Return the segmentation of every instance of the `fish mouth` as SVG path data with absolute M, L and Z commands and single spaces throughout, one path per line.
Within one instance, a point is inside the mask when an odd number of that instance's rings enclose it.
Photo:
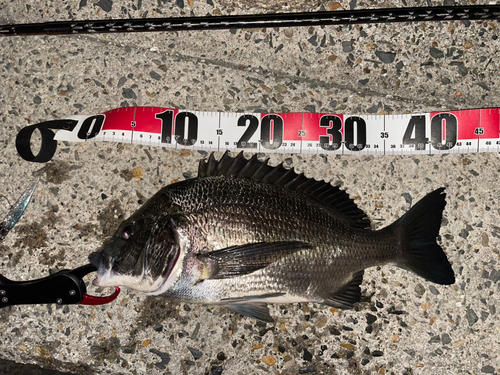
M 111 257 L 107 256 L 108 257 L 103 256 L 100 252 L 95 252 L 90 254 L 88 258 L 92 265 L 93 264 L 96 268 L 100 269 L 102 265 L 106 268 L 110 268 L 111 266 Z
M 111 256 L 106 256 L 98 252 L 95 252 L 90 254 L 88 258 L 91 264 L 97 268 L 97 278 L 92 281 L 94 286 L 99 286 L 103 287 L 108 286 L 117 286 L 113 283 L 110 283 L 112 266 L 114 263 L 114 258 L 110 257 Z
M 113 257 L 97 252 L 89 254 L 89 260 L 97 269 L 97 277 L 92 281 L 93 286 L 106 287 L 122 286 L 149 294 L 161 294 L 169 288 L 177 278 L 182 264 L 181 258 L 183 253 L 180 246 L 174 246 L 165 259 L 165 265 L 159 276 L 154 279 L 147 270 L 147 261 L 146 257 L 147 251 L 144 250 L 138 261 L 136 269 L 132 274 L 123 274 L 114 272 L 113 267 L 115 260 Z M 140 268 L 142 272 L 136 273 Z

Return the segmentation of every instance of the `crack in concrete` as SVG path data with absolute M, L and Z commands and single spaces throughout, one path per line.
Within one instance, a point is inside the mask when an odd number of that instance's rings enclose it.
M 339 89 L 354 94 L 361 97 L 376 97 L 395 102 L 418 104 L 422 107 L 441 109 L 445 101 L 449 110 L 460 108 L 464 108 L 463 103 L 459 103 L 449 98 L 438 99 L 424 98 L 417 98 L 383 93 L 377 90 L 369 89 L 359 89 L 350 84 L 335 82 L 329 82 L 322 79 L 293 75 L 280 70 L 268 69 L 250 66 L 244 68 L 248 75 L 269 76 L 278 84 L 278 80 L 291 81 L 299 81 L 300 84 L 308 86 L 310 88 L 320 88 L 330 90 Z M 171 55 L 165 54 L 158 55 L 179 61 L 189 61 L 195 64 L 205 64 L 237 71 L 240 75 L 242 65 L 238 63 L 233 63 L 228 61 L 211 58 L 202 57 L 175 52 Z M 143 54 L 154 53 L 155 55 L 159 52 L 152 52 L 146 47 L 128 44 L 118 44 L 111 42 L 106 45 L 121 48 L 129 48 Z M 86 35 L 85 39 L 102 44 L 103 40 L 99 37 Z M 352 77 L 345 76 L 346 81 Z M 248 76 L 247 79 L 252 79 Z

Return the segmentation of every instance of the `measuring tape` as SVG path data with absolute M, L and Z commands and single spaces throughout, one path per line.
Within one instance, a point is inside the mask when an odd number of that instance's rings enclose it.
M 23 128 L 17 135 L 16 146 L 20 156 L 29 161 L 44 162 L 50 160 L 56 151 L 57 141 L 83 142 L 90 141 L 105 141 L 184 149 L 211 151 L 240 151 L 276 153 L 308 153 L 373 155 L 436 154 L 490 152 L 500 152 L 500 121 L 499 108 L 478 109 L 397 115 L 357 115 L 326 113 L 234 113 L 187 111 L 158 107 L 124 107 L 93 116 L 77 115 L 61 120 L 45 122 Z M 31 137 L 37 128 L 41 133 L 41 146 L 37 155 L 32 154 Z M 56 135 L 51 129 L 57 130 Z

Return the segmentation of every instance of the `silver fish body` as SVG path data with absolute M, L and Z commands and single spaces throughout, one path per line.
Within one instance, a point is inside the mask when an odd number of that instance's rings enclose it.
M 392 263 L 412 271 L 434 282 L 448 284 L 454 283 L 454 274 L 445 254 L 436 242 L 445 203 L 444 189 L 438 189 L 417 203 L 407 214 L 391 225 L 378 231 L 369 229 L 369 220 L 345 192 L 324 182 L 306 178 L 280 166 L 272 167 L 254 157 L 247 161 L 241 153 L 233 159 L 227 153 L 217 162 L 213 157 L 201 162 L 198 177 L 164 187 L 141 208 L 122 224 L 111 240 L 89 258 L 98 268 L 98 276 L 93 284 L 103 286 L 121 285 L 150 294 L 163 296 L 174 301 L 221 305 L 239 313 L 265 321 L 272 321 L 266 303 L 317 302 L 340 308 L 350 308 L 359 301 L 363 270 L 369 267 Z

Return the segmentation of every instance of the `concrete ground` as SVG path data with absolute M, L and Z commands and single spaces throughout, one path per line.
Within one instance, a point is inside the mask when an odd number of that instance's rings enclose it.
M 101 307 L 44 305 L 7 307 L 0 311 L 0 357 L 4 360 L 78 374 L 298 374 L 459 374 L 497 373 L 500 369 L 500 306 L 499 225 L 500 163 L 496 153 L 392 157 L 271 154 L 271 163 L 283 161 L 310 176 L 342 185 L 379 228 L 393 221 L 430 190 L 447 186 L 447 201 L 440 239 L 457 275 L 453 286 L 437 286 L 405 271 L 387 266 L 366 271 L 362 287 L 363 301 L 352 311 L 338 311 L 316 304 L 275 305 L 270 308 L 277 323 L 265 325 L 213 306 L 177 304 L 124 290 L 115 302 Z M 159 106 L 207 111 L 247 111 L 364 113 L 404 113 L 500 106 L 498 23 L 477 21 L 270 29 L 116 35 L 0 37 L 0 143 L 0 187 L 11 202 L 27 188 L 33 172 L 45 165 L 23 161 L 16 152 L 15 137 L 23 126 L 75 114 L 94 114 L 123 106 Z M 19 281 L 47 276 L 49 271 L 81 266 L 121 222 L 162 186 L 197 174 L 197 162 L 205 153 L 101 142 L 71 143 L 61 142 L 52 161 L 46 164 L 36 195 L 19 223 L 0 248 L 1 274 Z M 442 1 L 290 1 L 230 0 L 124 1 L 103 0 L 15 2 L 0 0 L 0 24 L 74 19 L 236 14 L 283 11 L 441 5 Z M 34 371 L 17 367 L 17 373 Z M 5 213 L 9 204 L 1 202 Z

